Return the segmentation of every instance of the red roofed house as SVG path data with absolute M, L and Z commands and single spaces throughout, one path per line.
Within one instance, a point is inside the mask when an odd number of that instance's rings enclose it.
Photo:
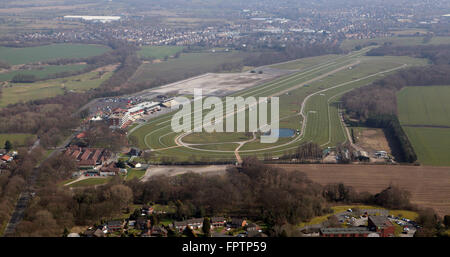
M 3 160 L 5 162 L 9 162 L 13 160 L 13 157 L 11 157 L 7 155 L 3 155 L 1 158 L 1 160 Z

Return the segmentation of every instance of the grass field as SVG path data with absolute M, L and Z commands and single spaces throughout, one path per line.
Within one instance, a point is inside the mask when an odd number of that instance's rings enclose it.
M 25 70 L 17 70 L 9 72 L 4 73 L 0 73 L 0 81 L 10 81 L 15 76 L 19 74 L 28 75 L 33 75 L 38 79 L 44 79 L 48 77 L 49 75 L 72 71 L 79 71 L 85 68 L 86 66 L 87 65 L 80 64 L 77 64 L 73 65 L 67 65 L 55 66 L 51 65 L 49 66 L 45 66 L 41 69 Z
M 33 47 L 20 48 L 4 47 L 0 47 L 0 60 L 12 65 L 31 63 L 42 61 L 46 61 L 65 58 L 80 58 L 89 57 L 93 56 L 100 55 L 110 50 L 108 47 L 99 45 L 77 44 L 52 44 L 54 45 L 49 45 Z
M 100 86 L 101 83 L 111 77 L 114 72 L 110 71 L 100 76 L 99 72 L 95 71 L 84 74 L 63 78 L 49 80 L 32 83 L 11 83 L 7 86 L 2 88 L 2 93 L 0 101 L 0 107 L 4 107 L 10 104 L 15 104 L 15 103 L 41 99 L 52 97 L 63 94 L 67 91 L 83 92 L 96 87 Z
M 450 160 L 449 156 L 450 148 L 450 100 L 450 86 L 430 86 L 428 87 L 407 87 L 400 91 L 397 96 L 399 119 L 412 144 L 415 151 L 418 156 L 419 162 L 425 165 L 431 165 L 450 166 Z
M 200 53 L 183 53 L 180 57 L 159 63 L 147 63 L 142 65 L 131 79 L 129 83 L 140 83 L 151 82 L 157 80 L 166 80 L 171 77 L 173 81 L 185 79 L 187 75 L 193 76 L 216 71 L 221 65 L 225 63 L 240 62 L 243 57 L 237 52 L 221 53 L 204 52 Z
M 352 186 L 356 190 L 360 192 L 378 193 L 392 184 L 407 190 L 411 193 L 411 202 L 422 207 L 431 207 L 441 215 L 446 215 L 450 214 L 450 186 L 450 168 L 444 167 L 417 166 L 383 165 L 335 165 L 325 164 L 323 165 L 275 165 L 279 168 L 294 172 L 302 172 L 306 174 L 309 179 L 322 185 L 326 185 L 330 183 L 343 183 L 348 186 Z M 410 215 L 406 213 L 402 215 Z
M 418 157 L 418 161 L 423 165 L 444 166 L 450 166 L 450 160 L 449 156 L 450 148 L 450 128 L 423 128 L 425 127 L 418 128 L 408 127 L 404 127 L 405 132 L 410 140 L 415 151 Z
M 129 169 L 127 173 L 126 180 L 131 180 L 135 178 L 140 179 L 143 175 L 144 177 L 145 172 L 146 172 L 145 170 L 133 169 Z
M 183 50 L 183 46 L 144 46 L 139 52 L 138 50 L 138 55 L 141 57 L 146 58 L 163 59 L 163 58 L 172 56 L 179 52 Z
M 280 96 L 280 127 L 284 128 L 304 130 L 304 134 L 293 138 L 280 138 L 276 144 L 261 144 L 258 140 L 244 144 L 239 151 L 240 156 L 257 155 L 261 157 L 267 153 L 273 156 L 279 156 L 290 150 L 297 148 L 303 142 L 313 141 L 324 147 L 335 145 L 346 140 L 346 136 L 338 115 L 339 101 L 341 95 L 348 91 L 368 84 L 382 77 L 386 74 L 408 66 L 425 65 L 427 60 L 405 57 L 368 57 L 363 55 L 367 49 L 347 55 L 319 57 L 315 60 L 307 57 L 306 64 L 302 66 L 301 60 L 291 63 L 292 67 L 307 68 L 296 73 L 288 75 L 234 94 L 232 96 L 254 97 L 273 96 Z M 215 160 L 226 160 L 234 158 L 233 144 L 223 144 L 223 142 L 235 141 L 239 136 L 228 135 L 228 133 L 213 137 L 205 133 L 199 135 L 193 134 L 186 136 L 186 142 L 198 144 L 205 143 L 209 145 L 197 146 L 177 146 L 174 139 L 181 135 L 171 131 L 170 122 L 172 113 L 152 120 L 146 125 L 138 127 L 132 134 L 138 138 L 140 142 L 139 147 L 156 149 L 160 156 L 174 156 L 181 160 L 189 160 L 192 155 L 205 157 Z M 304 126 L 301 111 L 308 120 Z M 311 66 L 311 62 L 316 64 Z M 217 144 L 213 144 L 215 139 Z M 237 140 L 242 142 L 247 140 Z
M 402 124 L 415 125 L 446 126 L 450 126 L 450 86 L 428 86 L 424 87 L 407 87 L 400 91 L 397 96 L 398 98 L 398 104 L 399 118 Z
M 13 147 L 23 146 L 26 144 L 26 140 L 29 138 L 36 139 L 36 136 L 32 134 L 0 134 L 0 148 L 3 148 L 4 145 L 7 140 L 9 140 L 13 145 Z
M 90 178 L 71 184 L 70 187 L 82 187 L 100 185 L 105 184 L 111 180 L 113 178 L 111 177 L 107 177 L 103 178 Z
M 424 41 L 424 37 L 418 36 L 420 37 L 391 37 L 385 38 L 365 39 L 355 40 L 357 39 L 346 40 L 341 44 L 341 48 L 345 50 L 353 50 L 356 46 L 365 44 L 370 43 L 377 43 L 379 46 L 387 42 L 391 42 L 394 45 L 404 45 L 408 46 L 415 45 L 431 45 L 446 44 L 450 44 L 450 37 L 433 37 L 429 42 L 425 43 Z

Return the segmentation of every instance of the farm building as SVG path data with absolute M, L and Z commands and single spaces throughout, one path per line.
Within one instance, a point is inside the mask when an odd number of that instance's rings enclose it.
M 97 165 L 101 165 L 102 163 L 110 158 L 111 154 L 108 150 L 104 149 L 94 148 L 84 148 L 76 146 L 71 146 L 66 149 L 64 154 L 69 157 L 77 161 L 77 166 L 87 168 L 92 168 Z
M 386 151 L 378 151 L 375 153 L 375 157 L 377 158 L 381 158 L 379 159 L 384 158 L 388 158 L 388 155 Z
M 358 160 L 362 161 L 366 161 L 370 160 L 369 154 L 365 151 L 356 151 L 354 154 Z

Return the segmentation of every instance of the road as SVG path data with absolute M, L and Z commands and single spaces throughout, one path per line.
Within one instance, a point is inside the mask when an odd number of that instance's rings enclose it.
M 65 149 L 65 147 L 72 139 L 78 132 L 77 130 L 74 134 L 69 137 L 62 143 L 50 154 L 46 157 L 34 168 L 26 185 L 24 189 L 20 195 L 15 207 L 14 211 L 9 221 L 3 234 L 4 237 L 9 237 L 14 236 L 15 231 L 17 226 L 22 220 L 24 216 L 25 211 L 28 206 L 31 199 L 32 199 L 31 194 L 34 193 L 34 186 L 36 182 L 37 178 L 39 174 L 39 169 L 42 163 L 43 163 Z M 39 145 L 40 140 L 37 140 L 31 149 L 33 149 Z

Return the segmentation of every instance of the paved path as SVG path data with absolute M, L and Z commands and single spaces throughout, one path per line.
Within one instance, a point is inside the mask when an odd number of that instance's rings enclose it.
M 241 164 L 242 164 L 243 161 L 240 155 L 239 154 L 239 149 L 245 145 L 245 144 L 256 140 L 256 133 L 253 133 L 253 138 L 249 140 L 241 142 L 239 142 L 239 146 L 236 148 L 235 152 L 234 152 L 238 163 Z

